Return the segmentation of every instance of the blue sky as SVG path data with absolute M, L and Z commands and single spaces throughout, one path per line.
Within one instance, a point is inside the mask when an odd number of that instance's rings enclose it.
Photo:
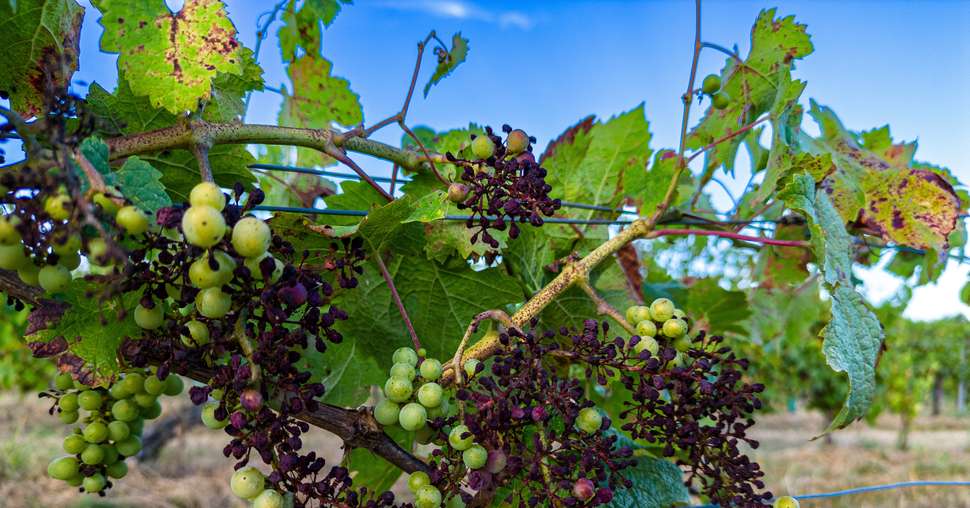
M 377 121 L 399 109 L 414 62 L 416 42 L 434 28 L 444 39 L 458 30 L 471 40 L 468 61 L 432 91 L 427 100 L 417 95 L 408 122 L 443 129 L 463 126 L 469 121 L 497 126 L 507 122 L 538 137 L 540 147 L 570 124 L 591 113 L 606 118 L 644 102 L 655 149 L 677 145 L 681 110 L 679 98 L 686 86 L 693 33 L 693 1 L 614 1 L 361 0 L 344 9 L 324 37 L 323 54 L 334 62 L 334 74 L 349 79 L 353 90 L 361 96 L 366 123 Z M 918 158 L 949 167 L 963 182 L 970 182 L 970 14 L 970 1 L 806 1 L 762 2 L 733 0 L 705 2 L 702 23 L 703 39 L 747 52 L 751 25 L 761 9 L 775 6 L 808 26 L 816 51 L 798 64 L 794 76 L 809 83 L 803 99 L 813 98 L 833 108 L 848 127 L 859 130 L 890 124 L 895 140 L 919 140 Z M 907 315 L 927 319 L 958 313 L 970 316 L 970 308 L 959 303 L 957 295 L 970 270 L 953 262 L 938 284 L 917 290 Z M 89 9 L 82 32 L 82 59 L 77 81 L 97 81 L 110 90 L 116 80 L 115 55 L 98 54 L 100 31 L 95 10 Z M 257 16 L 276 2 L 228 0 L 228 9 L 244 43 L 254 47 Z M 278 86 L 286 80 L 273 28 L 259 55 L 267 85 Z M 279 100 L 273 92 L 255 95 L 247 121 L 275 123 Z M 878 272 L 862 272 L 870 298 L 878 300 L 891 294 L 899 284 L 894 278 Z M 705 50 L 700 61 L 700 77 L 723 66 L 724 55 Z M 744 185 L 748 175 L 743 172 L 725 183 L 737 193 Z M 390 127 L 376 137 L 396 145 L 400 133 Z M 382 162 L 361 160 L 364 168 L 379 174 L 388 169 Z M 716 202 L 730 204 L 722 192 Z M 170 7 L 178 8 L 181 2 L 169 0 Z

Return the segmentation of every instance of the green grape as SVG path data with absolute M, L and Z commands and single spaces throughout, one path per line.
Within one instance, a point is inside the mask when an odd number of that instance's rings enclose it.
M 449 415 L 450 406 L 447 398 L 443 398 L 441 402 L 438 406 L 427 409 L 428 415 L 429 420 L 440 417 Z
M 167 379 L 166 378 L 163 394 L 167 396 L 177 396 L 181 394 L 184 388 L 184 384 L 183 380 L 178 376 L 171 373 Z
M 599 431 L 602 425 L 603 417 L 595 407 L 588 407 L 581 410 L 576 420 L 576 427 L 585 432 L 591 434 Z
M 649 308 L 645 306 L 637 305 L 626 308 L 625 317 L 629 323 L 634 326 L 641 322 L 650 320 Z
M 70 271 L 75 269 L 80 266 L 81 258 L 78 252 L 71 252 L 67 253 L 58 255 L 58 265 Z
M 104 451 L 101 446 L 94 444 L 89 444 L 81 454 L 81 460 L 84 464 L 91 465 L 98 465 L 102 463 L 104 459 Z
M 408 488 L 413 492 L 415 492 L 422 487 L 426 485 L 430 485 L 430 478 L 428 474 L 422 471 L 415 471 L 409 475 L 407 482 Z
M 709 95 L 713 94 L 719 90 L 721 86 L 721 80 L 719 76 L 714 74 L 710 74 L 703 79 L 702 86 L 702 92 Z
M 223 318 L 230 310 L 232 303 L 230 296 L 217 287 L 202 289 L 195 298 L 195 302 L 196 308 L 201 315 L 213 319 Z
M 162 408 L 160 403 L 156 400 L 153 404 L 147 407 L 143 408 L 140 414 L 145 420 L 153 420 L 159 417 L 162 412 Z
M 465 200 L 468 194 L 468 186 L 456 182 L 449 184 L 447 195 L 449 200 L 454 203 L 459 203 Z
M 76 458 L 72 456 L 62 456 L 50 462 L 47 469 L 48 476 L 54 479 L 65 481 L 79 474 L 79 464 Z
M 108 435 L 111 440 L 116 442 L 126 439 L 130 434 L 130 428 L 124 421 L 118 420 L 109 422 L 108 427 Z
M 123 461 L 120 460 L 106 467 L 106 472 L 109 478 L 120 479 L 126 476 L 128 472 L 128 468 L 127 464 Z
M 72 424 L 78 421 L 79 415 L 77 411 L 67 411 L 63 410 L 58 413 L 58 417 L 61 422 L 65 424 Z
M 210 261 L 208 253 L 197 259 L 189 266 L 189 279 L 194 286 L 200 289 L 221 286 L 231 281 L 233 277 L 233 272 L 236 267 L 236 263 L 227 253 L 220 251 L 215 251 L 214 257 L 218 265 L 218 270 L 213 270 L 210 265 Z
M 772 505 L 773 508 L 800 508 L 800 504 L 798 500 L 790 496 L 782 496 L 775 499 Z
M 216 430 L 225 428 L 228 424 L 228 419 L 224 420 L 218 420 L 215 415 L 215 412 L 218 407 L 218 403 L 208 403 L 203 406 L 201 417 L 203 424 L 208 428 Z
M 59 408 L 63 411 L 75 411 L 79 408 L 78 397 L 77 393 L 66 393 L 59 399 L 58 404 Z M 72 387 L 73 385 L 73 379 L 72 381 Z
M 39 286 L 39 268 L 32 263 L 28 263 L 17 270 L 18 277 L 26 284 L 32 286 Z
M 82 485 L 84 477 L 78 474 L 64 481 L 70 486 L 75 487 L 79 487 Z
M 0 268 L 10 270 L 16 270 L 26 265 L 28 261 L 22 244 L 18 243 L 13 245 L 0 245 Z
M 101 446 L 104 453 L 104 458 L 102 464 L 108 466 L 118 462 L 120 459 L 120 455 L 115 446 L 110 444 L 106 444 Z
M 66 372 L 61 372 L 55 377 L 54 382 L 54 387 L 59 390 L 67 390 L 73 387 L 73 383 L 74 381 L 70 373 Z
M 687 331 L 687 325 L 685 321 L 677 318 L 672 318 L 665 321 L 662 327 L 662 331 L 665 336 L 672 338 L 678 338 L 684 336 Z
M 384 389 L 385 396 L 391 401 L 401 403 L 409 400 L 413 392 L 413 387 L 411 382 L 407 378 L 394 377 L 389 378 L 385 384 Z
M 638 354 L 645 350 L 649 351 L 652 355 L 656 356 L 659 351 L 659 344 L 655 338 L 650 336 L 641 336 L 639 341 L 634 347 L 634 352 Z
M 223 210 L 226 202 L 225 196 L 220 188 L 212 182 L 202 182 L 192 187 L 194 188 L 190 191 L 189 202 L 191 206 L 206 206 L 211 207 L 219 211 Z
M 139 409 L 136 404 L 126 399 L 116 401 L 112 406 L 111 411 L 114 418 L 122 422 L 131 422 L 139 417 Z
M 109 249 L 107 242 L 101 238 L 95 238 L 88 241 L 87 246 L 87 256 L 93 265 L 102 266 L 103 262 L 108 261 L 107 256 Z
M 136 417 L 136 419 L 128 423 L 129 427 L 131 431 L 131 436 L 141 437 L 144 427 L 144 421 L 141 417 Z
M 56 238 L 51 246 L 54 253 L 62 256 L 70 254 L 75 254 L 80 250 L 82 243 L 80 235 L 72 234 L 74 235 L 67 235 L 66 238 L 62 236 Z
M 144 393 L 144 384 L 145 378 L 141 373 L 135 372 L 127 374 L 121 382 L 123 383 L 127 392 L 133 395 L 135 394 Z
M 390 426 L 398 423 L 400 408 L 398 404 L 390 400 L 384 399 L 377 403 L 374 407 L 374 417 L 382 426 Z
M 157 396 L 161 394 L 164 390 L 165 386 L 165 381 L 161 380 L 155 375 L 151 375 L 146 377 L 144 384 L 145 390 L 148 394 Z
M 262 280 L 263 276 L 260 267 L 259 267 L 262 260 L 268 257 L 271 258 L 273 257 L 267 253 L 261 256 L 245 259 L 244 264 L 249 270 L 253 277 L 258 280 Z M 280 260 L 273 258 L 275 267 L 270 278 L 270 283 L 275 283 L 282 274 L 284 265 Z
M 283 508 L 285 504 L 285 501 L 283 496 L 274 490 L 266 489 L 253 500 L 252 508 Z
M 140 452 L 142 447 L 141 439 L 138 437 L 133 435 L 121 441 L 115 443 L 117 450 L 122 456 L 129 457 L 133 456 Z
M 157 397 L 158 396 L 146 393 L 141 394 L 136 394 L 132 399 L 141 409 L 149 408 L 157 403 Z
M 495 151 L 495 142 L 487 135 L 483 134 L 475 137 L 471 144 L 471 149 L 476 159 L 483 160 L 493 156 Z
M 69 270 L 63 266 L 55 265 L 47 265 L 40 269 L 38 273 L 38 280 L 40 287 L 49 293 L 56 293 L 64 291 L 68 286 L 71 281 L 71 275 Z
M 20 223 L 20 219 L 15 216 L 0 216 L 0 245 L 5 246 L 18 245 L 21 241 L 21 236 L 15 227 Z
M 673 312 L 673 317 L 684 320 L 686 320 L 686 313 L 682 309 L 676 308 L 675 308 Z
M 442 371 L 442 366 L 439 360 L 431 358 L 427 358 L 420 364 L 420 372 L 422 377 L 430 381 L 436 381 L 441 377 Z
M 427 418 L 427 412 L 424 406 L 420 404 L 411 402 L 401 408 L 399 415 L 399 422 L 402 428 L 409 431 L 415 431 L 425 426 Z
M 451 447 L 457 451 L 462 451 L 466 450 L 472 446 L 474 442 L 474 437 L 467 426 L 463 425 L 458 425 L 453 428 L 449 434 L 448 440 Z M 467 438 L 462 436 L 467 434 Z
M 184 236 L 187 242 L 198 247 L 207 248 L 219 243 L 225 234 L 227 228 L 222 214 L 216 209 L 210 206 L 191 206 L 184 214 L 181 224 Z
M 141 329 L 152 330 L 159 328 L 164 322 L 164 310 L 161 303 L 156 302 L 154 306 L 150 309 L 139 304 L 135 309 L 134 314 L 134 321 Z
M 115 221 L 119 226 L 127 231 L 131 235 L 140 235 L 148 231 L 150 225 L 148 216 L 143 211 L 136 207 L 131 205 L 120 208 L 115 217 Z
M 107 425 L 99 421 L 94 421 L 83 428 L 82 435 L 86 441 L 93 444 L 100 443 L 104 441 L 108 438 L 109 432 Z
M 730 105 L 730 97 L 726 93 L 722 92 L 717 92 L 711 96 L 713 105 L 715 109 L 722 110 L 726 108 Z
M 70 212 L 69 208 L 71 205 L 70 198 L 65 194 L 59 194 L 47 197 L 44 204 L 44 210 L 54 221 L 62 221 L 67 220 L 70 216 Z
M 224 395 L 224 390 L 222 389 L 215 389 L 211 391 L 210 396 L 212 398 L 215 400 L 220 401 L 223 399 Z
M 481 362 L 477 359 L 473 358 L 465 361 L 463 368 L 466 374 L 469 378 L 474 377 Z
M 264 221 L 252 216 L 243 218 L 237 222 L 232 231 L 231 240 L 233 246 L 239 255 L 248 258 L 258 257 L 267 252 L 272 239 L 272 233 L 268 225 Z
M 422 348 L 424 347 L 418 349 L 417 353 L 420 358 L 424 358 L 427 357 L 427 352 L 426 348 Z
M 116 215 L 120 207 L 110 196 L 103 192 L 97 192 L 92 199 L 93 202 L 101 207 L 105 214 L 110 215 Z
M 407 347 L 400 347 L 393 354 L 392 359 L 395 364 L 400 363 L 406 363 L 416 367 L 418 360 L 418 356 L 414 349 Z
M 109 395 L 117 401 L 130 397 L 132 394 L 127 391 L 124 384 L 119 381 L 112 384 L 109 390 Z
M 416 376 L 416 372 L 414 366 L 409 363 L 395 363 L 391 368 L 389 373 L 391 377 L 399 377 L 413 381 Z
M 525 151 L 529 148 L 530 140 L 528 134 L 520 129 L 515 129 L 508 134 L 506 141 L 507 153 L 510 155 L 516 155 Z
M 189 331 L 189 336 L 182 335 L 181 339 L 184 344 L 189 347 L 193 347 L 202 346 L 208 344 L 210 339 L 210 333 L 206 324 L 196 320 L 190 320 L 185 324 Z
M 487 450 L 480 445 L 474 444 L 463 452 L 462 456 L 463 462 L 468 469 L 473 470 L 480 469 L 486 465 L 488 454 Z
M 258 496 L 264 489 L 264 478 L 261 472 L 253 467 L 245 467 L 235 472 L 231 477 L 230 486 L 233 493 L 237 496 L 244 499 L 252 499 Z
M 98 473 L 91 476 L 84 478 L 82 485 L 84 490 L 89 493 L 97 493 L 103 491 L 107 484 L 107 480 L 102 474 Z
M 66 453 L 73 455 L 80 453 L 89 445 L 82 435 L 75 434 L 71 434 L 64 439 L 63 448 Z
M 103 402 L 103 398 L 99 392 L 95 390 L 84 390 L 78 396 L 78 403 L 81 408 L 88 411 L 94 411 L 99 410 Z
M 652 337 L 656 336 L 657 330 L 656 324 L 648 318 L 647 320 L 641 321 L 636 324 L 636 334 L 641 337 Z
M 650 316 L 654 321 L 662 323 L 673 317 L 674 305 L 672 301 L 666 298 L 658 298 L 651 303 L 649 310 Z
M 420 387 L 417 392 L 418 401 L 426 408 L 431 408 L 438 407 L 442 401 L 443 390 L 441 386 L 434 382 L 428 382 Z
M 440 491 L 435 487 L 431 485 L 424 485 L 415 492 L 415 503 L 417 508 L 437 508 L 441 505 L 442 499 Z

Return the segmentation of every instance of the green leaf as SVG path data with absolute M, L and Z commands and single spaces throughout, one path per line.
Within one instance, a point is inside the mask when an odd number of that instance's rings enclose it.
M 387 203 L 386 199 L 366 182 L 346 180 L 340 183 L 341 192 L 324 198 L 327 208 L 346 210 L 362 210 L 367 211 Z M 357 217 L 328 216 L 327 224 L 346 225 L 359 223 L 362 219 Z
M 183 150 L 173 150 L 154 154 L 146 154 L 141 157 L 162 173 L 161 181 L 172 198 L 179 201 L 187 201 L 189 192 L 201 179 L 197 160 L 190 152 Z M 256 160 L 243 145 L 216 145 L 209 152 L 209 159 L 215 182 L 221 187 L 232 188 L 237 182 L 247 186 L 257 181 L 248 167 Z
M 626 189 L 628 195 L 633 197 L 637 203 L 639 216 L 651 216 L 664 198 L 667 190 L 675 174 L 677 166 L 677 160 L 676 153 L 671 150 L 662 150 L 657 153 L 648 171 L 631 173 L 631 178 Z
M 365 402 L 370 396 L 370 387 L 383 383 L 386 379 L 386 374 L 377 364 L 375 359 L 364 351 L 360 344 L 352 340 L 345 340 L 339 344 L 327 343 L 327 350 L 322 354 L 312 347 L 302 353 L 300 368 L 313 374 L 313 380 L 321 383 L 327 388 L 320 400 L 326 403 L 343 407 L 356 407 Z
M 707 330 L 716 335 L 731 333 L 744 334 L 747 330 L 744 324 L 751 314 L 745 293 L 737 290 L 727 290 L 719 286 L 716 278 L 704 278 L 695 281 L 690 285 L 687 295 L 687 300 L 683 304 L 688 315 L 694 322 L 694 326 Z
M 106 143 L 96 136 L 91 136 L 82 141 L 79 148 L 82 156 L 100 173 L 105 184 L 113 186 L 116 184 L 114 173 L 111 170 L 109 162 L 109 149 Z M 85 173 L 81 171 L 79 167 L 75 173 L 81 178 L 81 191 L 86 192 L 90 187 L 90 183 Z
M 546 234 L 546 228 L 534 228 L 528 227 L 522 229 L 518 238 L 503 251 L 503 262 L 508 263 L 516 277 L 520 280 L 528 294 L 534 294 L 544 287 L 547 281 L 547 267 L 553 263 L 556 258 L 549 239 Z
M 162 174 L 148 163 L 137 156 L 132 156 L 127 159 L 122 167 L 116 174 L 116 184 L 121 193 L 136 206 L 142 209 L 153 213 L 163 207 L 170 206 L 172 202 L 160 180 Z
M 187 0 L 179 13 L 171 13 L 162 0 L 135 2 L 124 0 L 93 0 L 93 4 L 102 12 L 101 24 L 104 28 L 100 48 L 107 52 L 120 54 L 118 61 L 119 71 L 130 77 L 133 92 L 140 96 L 147 96 L 154 107 L 164 108 L 174 114 L 197 110 L 199 100 L 208 100 L 212 94 L 212 82 L 219 72 L 244 75 L 242 46 L 236 38 L 236 30 L 226 13 L 222 2 L 217 0 Z
M 629 488 L 619 488 L 615 490 L 613 500 L 605 506 L 612 508 L 665 508 L 689 502 L 689 493 L 683 482 L 683 474 L 676 464 L 664 459 L 645 456 L 635 457 L 636 464 L 630 468 L 623 470 L 622 476 L 634 484 Z
M 412 212 L 407 218 L 403 220 L 404 223 L 413 222 L 419 222 L 426 223 L 442 219 L 445 217 L 449 204 L 447 193 L 441 190 L 436 190 L 412 201 Z
M 295 0 L 291 0 L 282 14 L 283 23 L 278 32 L 280 47 L 284 61 L 293 61 L 299 48 L 303 48 L 306 54 L 313 55 L 318 55 L 320 51 L 321 34 L 320 23 L 327 27 L 331 25 L 344 4 L 350 4 L 351 0 L 304 0 L 301 6 L 297 11 Z
M 4 49 L 0 54 L 0 90 L 9 94 L 10 108 L 25 118 L 35 117 L 44 111 L 45 97 L 50 95 L 49 84 L 66 90 L 78 65 L 79 41 L 84 9 L 73 0 L 20 0 L 14 3 L 1 2 L 0 9 L 0 41 Z
M 465 61 L 469 48 L 467 39 L 461 37 L 460 32 L 453 35 L 451 50 L 446 53 L 439 54 L 439 61 L 434 73 L 424 88 L 423 94 L 426 98 L 432 86 L 436 84 L 451 73 L 458 65 Z
M 812 235 L 813 249 L 820 265 L 822 278 L 832 299 L 831 320 L 821 333 L 824 338 L 823 349 L 828 363 L 836 372 L 846 372 L 849 378 L 850 390 L 844 405 L 831 423 L 827 431 L 843 427 L 865 415 L 875 393 L 875 366 L 883 338 L 882 328 L 877 318 L 852 286 L 852 240 L 846 231 L 842 220 L 826 193 L 816 191 L 814 178 L 806 173 L 794 176 L 779 195 L 790 208 L 799 212 L 808 220 Z

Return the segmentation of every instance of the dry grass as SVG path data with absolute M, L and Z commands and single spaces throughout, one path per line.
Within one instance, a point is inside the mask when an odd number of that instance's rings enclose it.
M 155 463 L 132 464 L 131 471 L 105 498 L 91 498 L 45 476 L 46 462 L 59 453 L 65 427 L 45 414 L 46 405 L 31 396 L 20 399 L 0 395 L 0 508 L 129 508 L 234 508 L 247 506 L 233 497 L 227 487 L 233 464 L 220 453 L 225 442 L 224 435 L 198 427 L 172 441 Z M 753 453 L 765 468 L 770 489 L 777 494 L 823 492 L 859 486 L 921 479 L 970 481 L 970 420 L 953 417 L 921 418 L 916 423 L 909 452 L 894 449 L 898 423 L 892 418 L 881 419 L 872 427 L 858 425 L 835 434 L 832 445 L 810 439 L 826 424 L 818 414 L 774 414 L 764 417 L 753 434 L 763 445 Z M 970 488 L 947 488 L 906 489 L 801 503 L 804 508 L 837 507 L 910 507 L 943 508 L 970 507 Z M 310 432 L 305 445 L 322 453 L 330 460 L 339 459 L 338 443 L 323 432 Z

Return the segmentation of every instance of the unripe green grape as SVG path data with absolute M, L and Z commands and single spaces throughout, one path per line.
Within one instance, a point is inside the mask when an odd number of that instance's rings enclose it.
M 465 200 L 468 194 L 468 186 L 457 182 L 452 182 L 454 183 L 449 184 L 447 195 L 449 200 L 454 203 L 459 203 Z
M 143 409 L 148 408 L 154 405 L 157 401 L 157 396 L 147 393 L 141 393 L 133 396 L 131 400 L 134 400 L 137 406 Z
M 164 390 L 165 382 L 157 377 L 156 375 L 151 375 L 146 377 L 144 384 L 146 393 L 157 396 L 161 394 Z
M 125 439 L 130 436 L 130 428 L 124 421 L 118 420 L 108 423 L 108 433 L 110 440 L 117 442 Z
M 401 377 L 413 381 L 416 376 L 416 372 L 414 366 L 409 363 L 395 363 L 390 370 L 388 374 L 392 377 Z
M 78 397 L 76 393 L 66 393 L 59 399 L 58 404 L 59 408 L 63 411 L 75 411 L 79 408 Z
M 56 237 L 51 246 L 54 253 L 62 256 L 71 253 L 76 253 L 81 249 L 82 241 L 80 236 L 76 234 L 67 234 L 69 235 Z
M 102 474 L 96 473 L 94 475 L 84 478 L 82 484 L 84 490 L 89 493 L 97 493 L 103 491 L 107 484 L 107 480 Z
M 189 279 L 194 286 L 200 289 L 204 289 L 212 287 L 221 286 L 231 281 L 233 277 L 233 272 L 236 267 L 236 263 L 227 253 L 220 251 L 215 251 L 214 257 L 218 266 L 218 270 L 213 270 L 210 265 L 210 261 L 208 253 L 192 262 L 189 268 Z
M 719 90 L 721 86 L 721 80 L 719 76 L 714 74 L 710 74 L 703 79 L 702 86 L 702 92 L 709 95 L 713 94 Z
M 70 217 L 70 213 L 69 209 L 71 204 L 70 199 L 66 194 L 59 194 L 47 197 L 44 204 L 44 210 L 54 221 L 62 221 L 66 220 Z
M 474 437 L 467 426 L 463 425 L 458 425 L 453 428 L 448 437 L 449 445 L 457 451 L 463 451 L 469 449 L 474 443 Z M 466 438 L 462 436 L 467 434 Z
M 68 269 L 62 266 L 56 265 L 47 265 L 40 269 L 38 275 L 38 281 L 41 288 L 50 293 L 55 293 L 64 291 L 68 286 L 71 281 L 71 275 Z
M 377 403 L 374 408 L 374 417 L 382 426 L 391 426 L 398 423 L 400 408 L 398 404 L 390 400 L 384 399 Z
M 191 206 L 184 214 L 181 222 L 183 233 L 187 242 L 198 247 L 207 248 L 219 243 L 222 239 L 226 232 L 226 226 L 224 218 L 218 210 L 210 206 Z
M 253 508 L 283 508 L 285 504 L 285 501 L 283 496 L 274 490 L 266 489 L 253 500 Z
M 141 393 L 144 393 L 144 385 L 145 377 L 141 374 L 137 372 L 133 372 L 127 374 L 121 382 L 123 383 L 127 392 L 133 395 Z
M 675 308 L 673 312 L 673 316 L 676 318 L 681 319 L 685 319 L 686 317 L 686 313 L 682 309 L 676 308 Z
M 629 323 L 634 326 L 641 322 L 650 320 L 649 308 L 645 306 L 635 305 L 636 306 L 631 306 L 626 309 L 625 316 Z
M 420 404 L 411 402 L 401 408 L 399 415 L 399 423 L 404 430 L 414 431 L 425 426 L 427 418 L 427 412 L 424 406 Z
M 438 508 L 441 504 L 442 500 L 442 496 L 439 490 L 435 487 L 431 485 L 424 485 L 415 492 L 415 500 L 416 508 Z
M 209 343 L 210 337 L 210 333 L 208 327 L 202 322 L 195 320 L 190 320 L 185 324 L 189 331 L 189 336 L 182 335 L 182 341 L 186 346 L 193 347 L 202 346 Z
M 72 456 L 62 456 L 50 462 L 47 469 L 48 476 L 54 479 L 65 481 L 79 474 L 79 464 L 76 458 Z
M 658 298 L 653 301 L 650 306 L 649 311 L 651 319 L 654 321 L 663 323 L 673 317 L 674 305 L 672 301 L 666 298 Z
M 468 378 L 474 377 L 477 372 L 479 366 L 481 362 L 477 359 L 471 358 L 464 363 L 463 369 Z
M 32 286 L 39 286 L 39 268 L 35 265 L 29 262 L 17 270 L 18 277 L 26 284 Z
M 272 233 L 268 225 L 263 221 L 255 217 L 244 217 L 236 223 L 232 230 L 231 241 L 233 246 L 239 255 L 247 258 L 258 257 L 267 252 L 272 239 Z
M 237 496 L 244 499 L 253 499 L 259 495 L 264 489 L 264 478 L 261 472 L 253 467 L 245 467 L 235 472 L 232 476 L 230 483 L 231 490 Z
M 472 152 L 476 159 L 484 160 L 494 155 L 495 147 L 495 142 L 487 135 L 483 134 L 478 136 L 472 141 L 471 146 Z
M 119 380 L 110 386 L 109 391 L 109 395 L 117 401 L 130 397 L 132 394 L 127 391 L 124 384 Z
M 10 270 L 16 270 L 26 265 L 28 261 L 22 244 L 18 243 L 13 245 L 0 245 L 0 268 Z
M 146 420 L 153 420 L 159 417 L 162 412 L 162 408 L 159 402 L 156 400 L 152 405 L 145 407 L 141 410 L 140 415 Z
M 137 405 L 126 399 L 116 401 L 112 406 L 111 413 L 114 418 L 122 422 L 131 422 L 139 417 L 139 409 Z
M 448 398 L 443 398 L 438 406 L 427 408 L 428 414 L 428 420 L 444 416 L 448 416 L 450 407 L 449 405 Z
M 418 356 L 412 348 L 408 347 L 400 347 L 393 354 L 392 359 L 394 363 L 406 363 L 416 367 L 418 360 Z
M 662 331 L 665 336 L 672 338 L 678 338 L 685 335 L 687 331 L 687 325 L 685 321 L 677 318 L 672 318 L 665 321 L 662 328 Z
M 144 428 L 144 421 L 141 417 L 136 417 L 136 419 L 130 422 L 127 422 L 131 431 L 131 436 L 140 437 L 142 436 Z
M 427 352 L 426 348 L 422 348 L 424 347 L 417 349 L 417 353 L 420 358 L 424 358 L 427 357 Z
M 142 447 L 141 439 L 137 435 L 133 435 L 121 441 L 115 443 L 117 450 L 122 456 L 129 457 L 136 455 L 141 451 Z
M 480 469 L 485 466 L 488 458 L 488 453 L 485 448 L 478 444 L 475 444 L 463 452 L 462 456 L 463 462 L 468 469 L 473 470 Z
M 85 440 L 89 443 L 95 444 L 103 442 L 108 438 L 109 432 L 107 425 L 99 421 L 95 421 L 84 427 L 82 434 Z
M 413 392 L 413 387 L 411 381 L 406 378 L 396 377 L 390 377 L 386 382 L 384 388 L 385 395 L 390 401 L 401 403 L 409 400 Z
M 196 308 L 201 315 L 213 319 L 223 318 L 230 311 L 232 303 L 230 296 L 222 291 L 220 287 L 214 287 L 201 290 L 195 298 L 195 302 Z
M 135 236 L 140 235 L 148 231 L 150 225 L 149 218 L 143 211 L 136 207 L 130 205 L 120 208 L 115 217 L 116 223 L 131 235 Z
M 515 129 L 509 133 L 506 141 L 507 153 L 510 155 L 516 155 L 527 150 L 530 143 L 529 137 L 527 133 L 520 129 Z
M 121 458 L 119 453 L 114 445 L 110 444 L 100 445 L 104 453 L 104 458 L 102 464 L 109 466 L 118 462 Z
M 103 398 L 99 392 L 95 390 L 84 390 L 78 396 L 78 403 L 81 408 L 88 411 L 94 411 L 99 409 L 103 402 Z
M 81 453 L 88 445 L 87 441 L 81 435 L 75 434 L 71 434 L 64 439 L 63 444 L 63 448 L 66 453 L 73 455 Z
M 73 379 L 70 373 L 66 372 L 61 372 L 55 377 L 54 382 L 54 387 L 59 390 L 67 390 L 73 387 Z
M 89 444 L 81 454 L 81 460 L 84 464 L 91 465 L 98 465 L 102 463 L 104 459 L 104 451 L 101 446 L 94 444 Z
M 66 480 L 64 480 L 69 486 L 74 487 L 79 487 L 82 485 L 84 477 L 78 474 Z
M 20 223 L 20 219 L 15 216 L 0 216 L 0 245 L 7 246 L 16 245 L 21 242 L 21 236 L 15 226 Z
M 639 341 L 634 347 L 634 352 L 638 354 L 645 350 L 649 351 L 652 355 L 656 356 L 659 351 L 659 344 L 655 338 L 650 336 L 641 336 Z
M 161 303 L 156 302 L 153 308 L 147 308 L 140 304 L 135 308 L 134 315 L 134 321 L 141 329 L 152 330 L 159 328 L 164 322 L 164 309 Z
M 164 395 L 169 396 L 177 396 L 181 394 L 184 388 L 184 384 L 183 380 L 178 376 L 171 373 L 165 382 L 165 386 L 163 391 Z
M 442 401 L 443 390 L 441 386 L 434 382 L 428 382 L 420 387 L 417 392 L 418 401 L 426 408 L 431 408 L 438 407 Z
M 208 403 L 204 405 L 201 416 L 203 424 L 208 428 L 215 430 L 223 429 L 229 424 L 228 419 L 224 420 L 218 420 L 215 415 L 215 412 L 218 407 L 218 403 Z
M 58 256 L 58 265 L 70 271 L 75 269 L 79 267 L 81 260 L 80 255 L 76 252 L 70 252 L 72 253 L 60 254 Z
M 726 108 L 730 105 L 730 99 L 728 95 L 724 92 L 717 92 L 711 96 L 713 105 L 715 109 L 722 110 Z
M 116 215 L 120 208 L 120 206 L 108 195 L 102 192 L 99 192 L 93 195 L 92 201 L 101 207 L 105 214 L 112 216 Z
M 656 336 L 657 330 L 655 323 L 652 320 L 648 319 L 638 322 L 636 325 L 636 334 L 641 337 L 652 337 Z
M 425 485 L 430 485 L 430 478 L 428 474 L 423 471 L 415 471 L 409 475 L 407 482 L 408 488 L 413 492 L 415 492 Z
M 800 508 L 800 504 L 798 500 L 790 496 L 782 496 L 774 500 L 772 507 L 775 508 Z
M 430 381 L 436 381 L 441 377 L 442 371 L 442 366 L 439 360 L 431 358 L 427 358 L 420 364 L 420 373 L 422 377 Z
M 246 258 L 244 264 L 249 270 L 254 278 L 261 281 L 263 277 L 260 267 L 262 260 L 268 257 L 273 259 L 274 263 L 274 268 L 270 278 L 270 283 L 275 283 L 282 274 L 284 264 L 279 260 L 274 258 L 269 254 L 267 253 L 261 256 L 253 258 Z
M 106 472 L 109 478 L 120 479 L 126 476 L 128 472 L 128 468 L 127 464 L 123 461 L 120 460 L 106 467 Z
M 194 188 L 190 191 L 189 202 L 191 206 L 208 206 L 220 211 L 224 208 L 226 201 L 225 196 L 220 188 L 212 182 L 202 182 L 192 187 Z
M 584 432 L 591 434 L 599 431 L 602 425 L 602 416 L 594 407 L 588 407 L 581 410 L 576 420 L 576 426 Z
M 91 263 L 97 266 L 102 266 L 102 263 L 107 261 L 106 257 L 108 252 L 108 244 L 103 238 L 95 238 L 88 241 L 87 246 L 87 257 Z

